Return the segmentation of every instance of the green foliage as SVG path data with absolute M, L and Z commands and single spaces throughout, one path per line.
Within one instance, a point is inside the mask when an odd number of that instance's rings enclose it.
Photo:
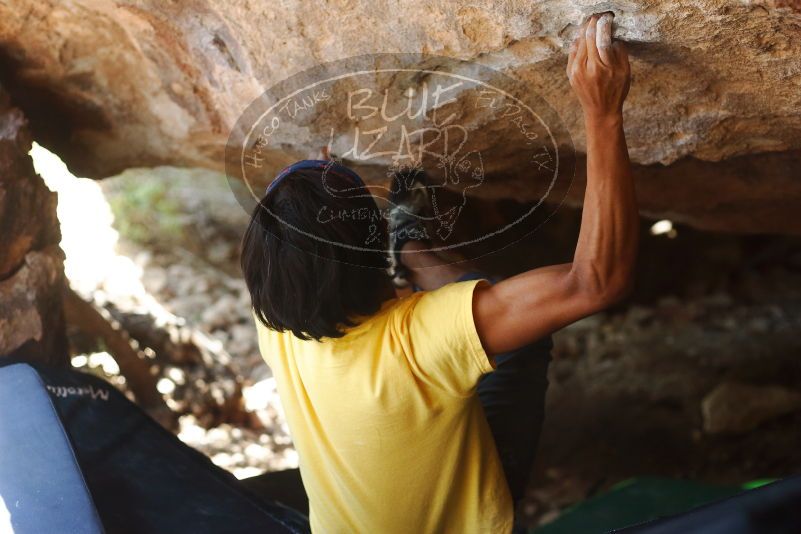
M 181 239 L 184 220 L 179 203 L 169 196 L 169 191 L 163 180 L 157 178 L 141 180 L 141 176 L 123 177 L 139 179 L 123 179 L 115 185 L 113 193 L 108 198 L 115 220 L 114 225 L 122 237 L 143 244 L 153 244 L 157 241 L 162 242 L 166 240 Z

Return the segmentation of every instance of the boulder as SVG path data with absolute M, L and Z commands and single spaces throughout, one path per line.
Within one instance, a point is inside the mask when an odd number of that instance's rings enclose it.
M 24 115 L 9 104 L 8 97 L 0 88 L 0 359 L 10 356 L 43 363 L 68 364 L 64 319 L 61 306 L 64 281 L 63 268 L 63 254 L 58 246 L 60 235 L 56 214 L 56 195 L 48 189 L 42 180 L 34 171 L 30 156 L 31 138 Z
M 797 0 L 688 0 L 641 2 L 626 0 L 596 3 L 580 1 L 528 2 L 479 0 L 471 3 L 413 0 L 397 3 L 356 0 L 261 2 L 241 0 L 200 0 L 189 2 L 146 0 L 8 0 L 0 4 L 0 73 L 15 101 L 30 118 L 36 140 L 59 154 L 76 174 L 101 178 L 131 167 L 169 165 L 224 169 L 225 147 L 232 128 L 249 104 L 281 80 L 318 64 L 361 54 L 410 52 L 455 58 L 496 68 L 542 98 L 561 120 L 559 146 L 576 148 L 577 184 L 581 182 L 585 143 L 581 114 L 564 75 L 567 47 L 584 15 L 609 9 L 616 14 L 617 36 L 630 44 L 634 82 L 625 110 L 626 129 L 640 190 L 643 214 L 688 222 L 699 227 L 749 233 L 770 232 L 801 234 L 801 219 L 794 215 L 801 196 L 801 89 L 801 7 Z M 484 152 L 484 165 L 496 178 L 481 194 L 527 201 L 539 198 L 524 181 L 531 166 L 523 144 L 478 120 L 467 123 L 473 146 L 496 146 L 503 139 L 503 149 Z M 268 175 L 291 159 L 314 154 L 316 139 L 307 127 L 283 131 L 263 155 Z M 341 130 L 349 119 L 341 113 L 316 122 Z M 580 204 L 580 188 L 572 187 L 567 201 Z M 548 200 L 559 203 L 563 194 Z
M 757 386 L 724 381 L 704 397 L 701 406 L 704 430 L 707 434 L 720 434 L 725 433 L 736 434 L 745 433 L 765 422 L 801 409 L 801 393 L 776 385 Z

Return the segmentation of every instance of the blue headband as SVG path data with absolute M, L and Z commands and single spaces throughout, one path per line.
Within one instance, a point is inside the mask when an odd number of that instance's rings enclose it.
M 286 177 L 296 171 L 307 169 L 318 169 L 324 171 L 324 173 L 343 178 L 353 183 L 354 187 L 365 187 L 365 185 L 360 177 L 352 170 L 332 160 L 301 160 L 284 168 L 267 187 L 265 192 L 265 196 L 275 189 Z

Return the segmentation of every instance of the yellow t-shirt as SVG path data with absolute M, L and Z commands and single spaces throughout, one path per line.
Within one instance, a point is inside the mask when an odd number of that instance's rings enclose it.
M 321 342 L 300 340 L 290 333 L 277 333 L 257 322 L 260 351 L 273 372 L 295 446 L 299 454 L 301 475 L 310 500 L 310 521 L 313 532 L 388 534 L 510 532 L 513 524 L 513 505 L 494 441 L 475 391 L 479 377 L 493 369 L 476 333 L 472 311 L 473 291 L 478 281 L 453 283 L 431 292 L 421 292 L 385 303 L 380 311 L 349 330 L 344 337 Z

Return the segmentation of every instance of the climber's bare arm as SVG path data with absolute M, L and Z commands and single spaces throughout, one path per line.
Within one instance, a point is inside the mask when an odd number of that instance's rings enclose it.
M 611 42 L 611 17 L 599 21 L 597 16 L 587 22 L 571 48 L 567 70 L 570 83 L 582 105 L 587 137 L 587 181 L 580 232 L 573 262 L 536 269 L 490 286 L 486 284 L 476 288 L 474 299 L 474 319 L 479 336 L 487 353 L 493 355 L 521 347 L 584 317 L 607 307 L 624 296 L 631 284 L 637 246 L 638 220 L 635 194 L 622 124 L 622 105 L 628 91 L 630 75 L 627 53 L 621 42 Z

